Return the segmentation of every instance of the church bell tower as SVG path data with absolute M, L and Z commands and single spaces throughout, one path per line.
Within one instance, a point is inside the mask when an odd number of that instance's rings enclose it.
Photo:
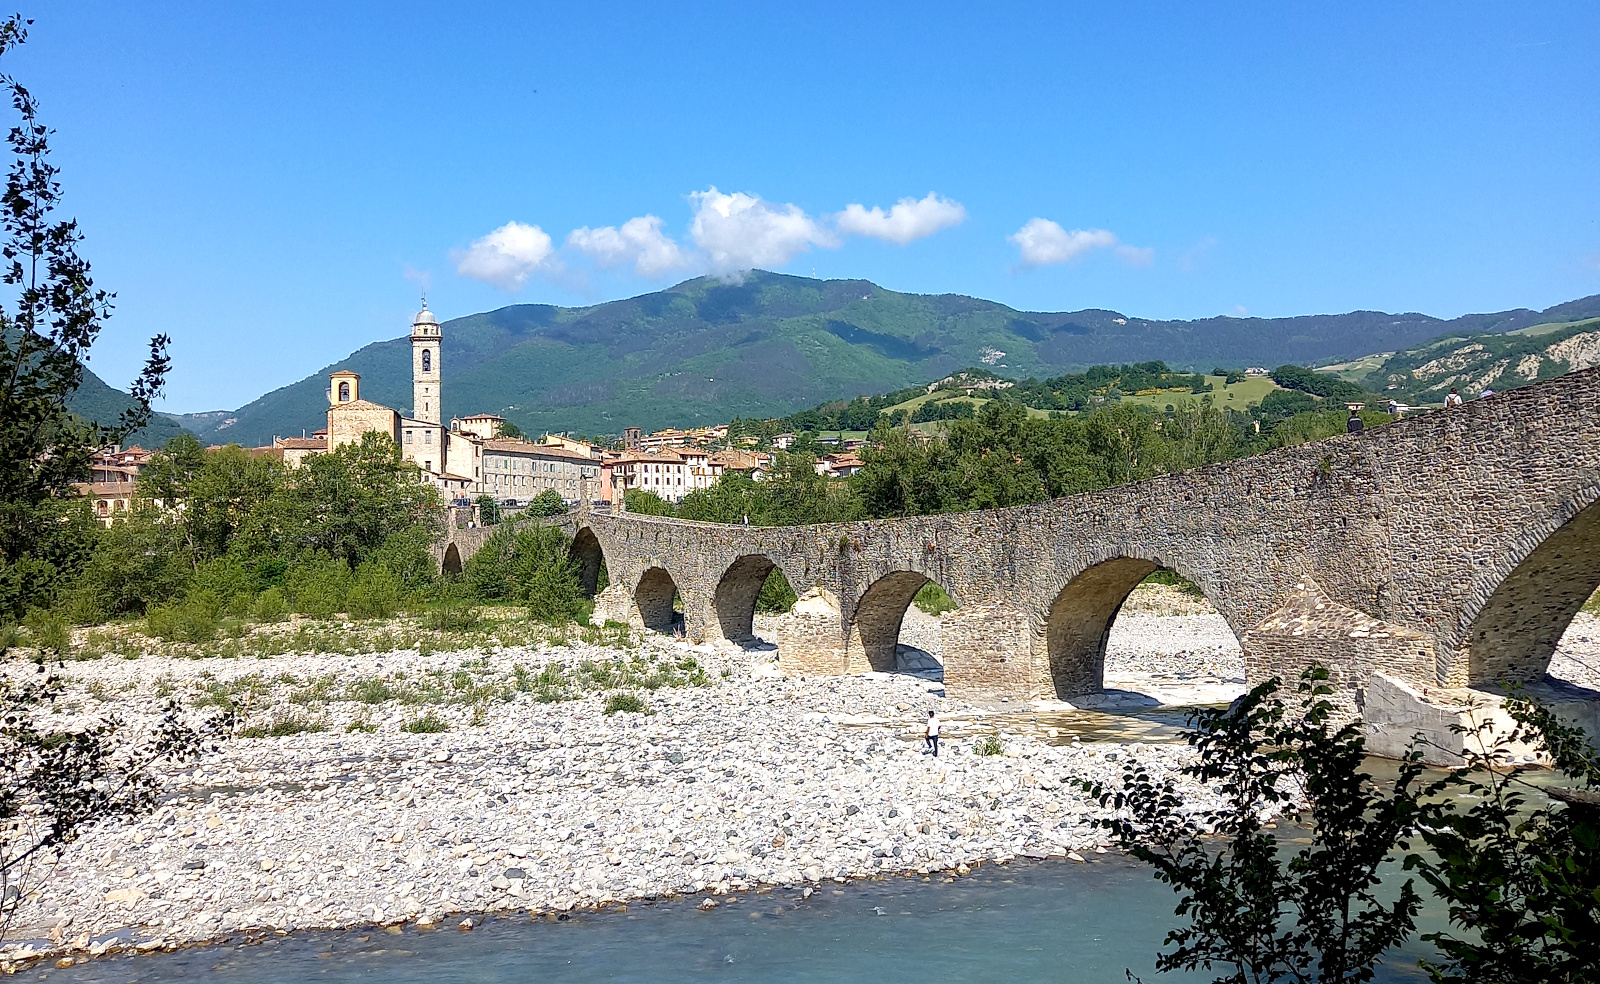
M 441 329 L 435 317 L 428 309 L 424 298 L 422 309 L 415 317 L 410 338 L 413 350 L 414 399 L 412 413 L 414 419 L 439 424 L 442 418 L 440 406 L 441 346 Z

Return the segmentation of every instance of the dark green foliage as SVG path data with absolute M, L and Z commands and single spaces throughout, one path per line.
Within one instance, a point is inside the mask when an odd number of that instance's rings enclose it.
M 624 493 L 624 502 L 627 512 L 643 515 L 671 516 L 674 512 L 674 506 L 652 491 L 637 489 L 627 489 Z
M 149 359 L 131 389 L 131 403 L 115 420 L 86 421 L 68 408 L 84 377 L 89 353 L 110 314 L 112 295 L 94 287 L 88 263 L 76 253 L 82 237 L 74 220 L 57 220 L 55 210 L 62 198 L 57 168 L 49 162 L 49 129 L 37 119 L 37 104 L 30 92 L 9 75 L 0 75 L 0 82 L 17 117 L 5 138 L 12 157 L 0 203 L 0 278 L 8 303 L 0 306 L 0 605 L 0 622 L 12 622 L 32 606 L 52 603 L 58 581 L 75 573 L 86 558 L 85 515 L 72 512 L 66 501 L 75 497 L 74 483 L 89 480 L 89 459 L 95 448 L 121 440 L 151 419 L 149 400 L 159 392 L 167 370 L 166 335 L 151 339 Z M 28 22 L 14 15 L 0 24 L 0 57 L 26 41 Z
M 653 714 L 654 712 L 645 701 L 633 692 L 617 692 L 609 695 L 605 703 L 603 713 L 608 716 L 619 712 L 626 713 Z
M 500 519 L 500 507 L 498 502 L 493 496 L 486 494 L 481 494 L 473 501 L 477 508 L 478 522 L 484 526 L 490 526 L 497 525 Z
M 530 501 L 525 511 L 527 515 L 544 518 L 562 515 L 567 512 L 566 504 L 559 493 L 553 489 L 546 489 Z
M 557 626 L 579 620 L 589 607 L 581 592 L 578 563 L 569 556 L 570 541 L 558 528 L 524 522 L 497 529 L 463 568 L 463 580 L 476 597 L 486 600 L 510 600 L 525 604 L 534 620 Z
M 771 614 L 781 614 L 789 611 L 797 600 L 797 596 L 780 568 L 774 566 L 763 583 L 757 598 L 755 608 L 757 612 Z
M 1395 777 L 1385 784 L 1363 770 L 1364 744 L 1359 721 L 1335 728 L 1326 671 L 1317 667 L 1303 676 L 1297 700 L 1285 702 L 1275 678 L 1253 689 L 1227 709 L 1199 711 L 1189 738 L 1199 757 L 1182 771 L 1222 793 L 1224 805 L 1207 811 L 1185 807 L 1170 780 L 1158 780 L 1141 764 L 1129 765 L 1116 792 L 1087 782 L 1083 788 L 1116 814 L 1099 820 L 1133 856 L 1148 864 L 1182 897 L 1176 912 L 1185 922 L 1167 935 L 1168 950 L 1157 957 L 1158 970 L 1233 968 L 1215 979 L 1219 984 L 1285 980 L 1326 982 L 1367 981 L 1383 953 L 1408 938 L 1422 902 L 1409 879 L 1399 886 L 1392 902 L 1381 901 L 1376 891 L 1380 866 L 1398 859 L 1413 831 L 1437 819 L 1440 807 L 1426 804 L 1420 754 L 1413 752 L 1400 762 Z M 1307 828 L 1310 844 L 1291 853 L 1264 821 L 1263 807 L 1286 811 Z
M 401 728 L 404 732 L 419 734 L 443 733 L 451 730 L 450 723 L 431 711 L 429 711 L 402 724 Z
M 386 566 L 371 560 L 362 564 L 356 569 L 345 597 L 345 610 L 352 619 L 382 619 L 392 617 L 400 608 L 404 599 L 404 587 L 401 578 Z
M 1453 931 L 1424 935 L 1444 956 L 1426 967 L 1433 982 L 1550 983 L 1571 984 L 1600 980 L 1600 754 L 1590 745 L 1583 730 L 1563 722 L 1541 705 L 1510 699 L 1505 708 L 1517 725 L 1511 733 L 1495 735 L 1487 722 L 1468 734 L 1468 764 L 1435 787 L 1434 793 L 1466 806 L 1425 829 L 1422 837 L 1431 852 L 1408 859 L 1448 907 Z M 1503 764 L 1506 751 L 1513 742 L 1525 742 L 1545 751 L 1566 783 L 1551 788 L 1552 802 L 1533 808 L 1524 775 L 1533 769 Z
M 1329 373 L 1322 373 L 1302 366 L 1285 364 L 1274 369 L 1271 374 L 1273 381 L 1286 389 L 1301 391 L 1315 396 L 1340 402 L 1362 400 L 1365 394 L 1360 387 Z

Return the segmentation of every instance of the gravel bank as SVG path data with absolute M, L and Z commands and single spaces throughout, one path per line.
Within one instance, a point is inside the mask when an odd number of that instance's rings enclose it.
M 956 871 L 978 862 L 1094 852 L 1104 839 L 1088 825 L 1093 810 L 1069 784 L 1073 778 L 1114 779 L 1130 754 L 1164 770 L 1182 762 L 1187 750 L 1170 745 L 1053 747 L 1024 737 L 1007 738 L 1005 755 L 974 755 L 974 709 L 944 698 L 940 684 L 904 675 L 797 681 L 773 677 L 766 655 L 694 648 L 657 637 L 625 654 L 597 647 L 457 653 L 279 657 L 268 660 L 103 659 L 71 665 L 85 714 L 100 711 L 102 696 L 127 713 L 153 713 L 165 693 L 196 699 L 227 690 L 253 696 L 257 726 L 297 715 L 327 730 L 281 737 L 237 738 L 197 767 L 173 777 L 173 794 L 162 808 L 132 825 L 97 832 L 77 845 L 20 906 L 14 939 L 53 939 L 58 949 L 104 951 L 106 936 L 147 949 L 210 940 L 252 928 L 276 930 L 454 917 L 458 913 L 512 909 L 557 910 L 662 894 L 731 891 L 757 884 L 795 885 L 888 872 Z M 678 665 L 691 656 L 705 669 L 706 685 L 642 692 L 654 713 L 603 713 L 603 695 L 547 704 L 514 689 L 516 665 L 528 674 L 554 661 Z M 509 695 L 480 704 L 364 704 L 344 697 L 380 677 L 403 689 L 431 678 Z M 919 726 L 931 707 L 951 722 L 941 757 L 922 755 Z M 450 723 L 448 732 L 416 735 L 400 729 L 426 712 Z
M 171 776 L 172 795 L 154 815 L 86 837 L 18 907 L 12 938 L 54 955 L 126 946 L 150 949 L 214 940 L 247 931 L 457 919 L 461 913 L 502 910 L 556 911 L 667 894 L 734 891 L 758 884 L 797 886 L 873 874 L 948 871 L 1018 856 L 1083 857 L 1105 845 L 1074 779 L 1115 779 L 1132 755 L 1165 773 L 1187 760 L 1186 747 L 1160 744 L 1051 745 L 1025 736 L 1007 736 L 1004 755 L 977 756 L 982 711 L 946 698 L 939 683 L 906 675 L 798 680 L 777 678 L 765 652 L 740 653 L 650 637 L 624 651 L 580 644 L 541 649 L 197 660 L 112 658 L 69 664 L 78 711 L 90 715 L 113 707 L 133 718 L 153 714 L 169 693 L 192 702 L 231 693 L 257 727 L 299 721 L 325 730 L 277 737 L 235 738 L 198 766 Z M 1159 690 L 1166 680 L 1243 686 L 1237 643 L 1215 614 L 1155 614 L 1134 608 L 1119 618 L 1108 655 L 1108 685 Z M 673 679 L 702 684 L 640 691 L 654 713 L 604 713 L 605 691 L 562 702 L 539 701 L 539 670 L 582 663 L 637 674 L 665 669 Z M 1600 663 L 1600 619 L 1586 615 L 1573 624 L 1554 669 L 1579 683 Z M 944 755 L 922 755 L 919 727 L 929 708 L 948 721 Z M 917 613 L 910 623 L 922 648 L 937 652 L 937 620 Z M 403 731 L 425 715 L 450 727 L 440 734 Z

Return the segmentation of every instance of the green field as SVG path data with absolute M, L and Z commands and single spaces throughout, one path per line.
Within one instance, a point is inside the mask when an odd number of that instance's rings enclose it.
M 1152 394 L 1124 396 L 1123 402 L 1150 406 L 1162 411 L 1168 404 L 1176 406 L 1197 401 L 1209 395 L 1215 407 L 1244 411 L 1250 403 L 1257 403 L 1269 392 L 1280 388 L 1269 377 L 1249 377 L 1230 386 L 1224 384 L 1225 377 L 1207 375 L 1206 380 L 1213 385 L 1213 392 L 1209 394 L 1194 394 L 1185 389 Z
M 1534 337 L 1563 330 L 1584 327 L 1600 327 L 1600 318 L 1592 318 L 1573 322 L 1546 323 L 1515 330 L 1506 334 Z

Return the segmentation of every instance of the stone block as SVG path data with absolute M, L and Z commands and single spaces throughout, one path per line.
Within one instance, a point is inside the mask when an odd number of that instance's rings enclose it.
M 1416 685 L 1383 673 L 1373 673 L 1360 694 L 1368 752 L 1393 759 L 1402 756 L 1415 737 L 1427 764 L 1448 767 L 1462 764 L 1467 741 L 1474 749 L 1487 751 L 1493 744 L 1493 735 L 1508 735 L 1516 725 L 1504 709 L 1505 693 L 1466 688 L 1435 688 Z M 1567 684 L 1547 682 L 1526 687 L 1522 694 L 1539 699 L 1560 718 L 1584 728 L 1593 741 L 1600 737 L 1600 693 Z M 1512 762 L 1545 764 L 1544 757 L 1528 744 L 1514 743 L 1505 749 Z M 1471 730 L 1487 722 L 1494 730 L 1482 739 L 1455 731 L 1456 726 Z
M 941 619 L 942 641 L 941 646 L 946 692 L 949 696 L 966 700 L 1027 701 L 1051 695 L 1051 683 L 1046 660 L 1036 653 L 1035 634 L 1026 613 L 1014 607 L 1001 605 L 975 605 L 946 613 Z

